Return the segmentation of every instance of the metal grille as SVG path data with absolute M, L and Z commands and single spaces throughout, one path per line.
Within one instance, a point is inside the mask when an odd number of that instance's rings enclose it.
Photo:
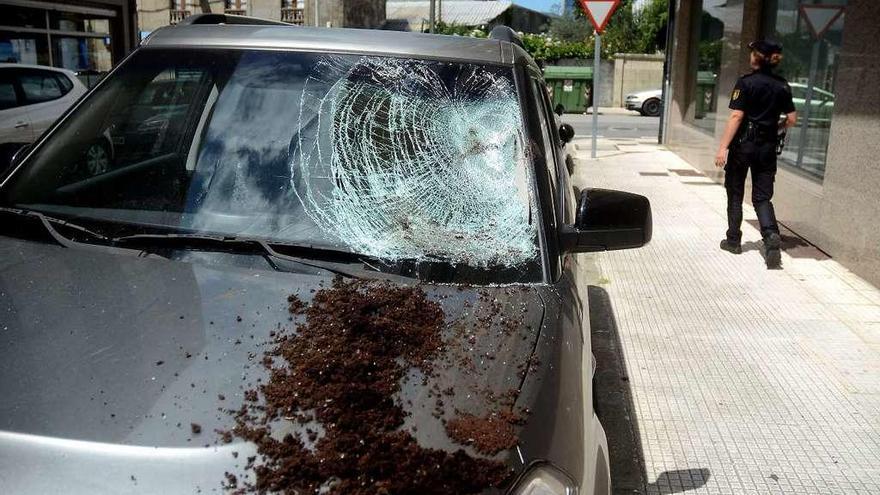
M 190 15 L 191 15 L 191 11 L 187 10 L 170 10 L 170 18 L 169 22 L 173 25 L 181 21 Z
M 297 25 L 304 25 L 304 8 L 281 8 L 281 21 Z

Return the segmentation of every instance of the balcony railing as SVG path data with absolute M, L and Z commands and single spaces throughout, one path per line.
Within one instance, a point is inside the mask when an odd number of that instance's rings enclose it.
M 224 12 L 225 14 L 242 16 L 246 16 L 247 14 L 246 10 L 244 9 L 225 9 Z
M 184 19 L 190 15 L 191 15 L 191 11 L 187 10 L 170 10 L 170 24 L 172 25 L 176 24 Z
M 281 21 L 297 25 L 304 25 L 304 9 L 300 8 L 281 8 Z

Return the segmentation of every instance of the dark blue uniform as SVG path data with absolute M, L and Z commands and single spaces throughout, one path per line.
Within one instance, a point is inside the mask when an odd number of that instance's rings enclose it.
M 745 117 L 738 132 L 729 147 L 728 159 L 725 168 L 725 185 L 728 197 L 728 242 L 737 245 L 741 242 L 742 204 L 747 173 L 752 170 L 752 202 L 759 220 L 762 235 L 765 241 L 772 232 L 778 235 L 779 231 L 771 202 L 776 172 L 776 150 L 780 115 L 795 112 L 790 86 L 785 79 L 766 70 L 757 70 L 738 79 L 731 95 L 729 109 L 744 111 Z

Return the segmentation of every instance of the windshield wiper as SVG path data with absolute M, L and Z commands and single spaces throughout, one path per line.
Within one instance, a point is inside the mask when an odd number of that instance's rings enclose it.
M 392 278 L 411 279 L 404 275 L 385 273 L 375 266 L 382 264 L 380 260 L 350 252 L 323 249 L 310 246 L 272 243 L 259 239 L 230 236 L 215 236 L 196 234 L 137 234 L 112 238 L 98 233 L 69 221 L 49 216 L 37 211 L 18 208 L 0 207 L 0 213 L 10 214 L 30 220 L 35 224 L 40 225 L 52 241 L 65 248 L 89 246 L 97 249 L 130 250 L 146 253 L 157 248 L 206 250 L 261 255 L 275 271 L 287 271 L 279 264 L 292 263 L 325 271 L 347 278 Z M 74 231 L 79 235 L 83 235 L 83 239 L 73 239 L 62 234 L 54 225 Z M 338 265 L 350 265 L 356 263 L 361 263 L 372 270 L 363 269 L 358 271 L 353 271 L 342 268 Z M 282 250 L 289 249 L 306 255 L 294 256 L 278 252 L 273 244 Z M 322 258 L 329 255 L 346 261 L 323 261 Z
M 237 253 L 262 255 L 276 271 L 285 271 L 278 262 L 288 262 L 322 270 L 344 277 L 357 279 L 364 278 L 365 273 L 356 273 L 339 267 L 340 263 L 323 261 L 279 253 L 269 242 L 259 239 L 230 236 L 215 236 L 196 234 L 137 234 L 110 239 L 111 245 L 123 247 L 137 247 L 144 250 L 157 248 L 207 250 L 219 250 Z M 349 253 L 344 253 L 353 258 L 352 262 L 359 261 L 369 266 L 363 259 Z M 279 247 L 287 246 L 282 243 Z
M 77 231 L 79 233 L 84 234 L 93 241 L 105 242 L 109 242 L 110 238 L 97 233 L 84 227 L 68 221 L 46 215 L 37 211 L 17 208 L 0 207 L 0 211 L 22 217 L 27 218 L 31 218 L 36 223 L 41 224 L 52 239 L 58 244 L 64 247 L 73 247 L 80 243 L 61 234 L 53 225 L 54 224 Z

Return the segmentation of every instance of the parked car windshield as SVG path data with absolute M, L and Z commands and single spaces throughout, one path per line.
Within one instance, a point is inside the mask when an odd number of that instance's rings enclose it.
M 422 260 L 517 275 L 500 277 L 497 282 L 538 280 L 541 272 L 533 185 L 520 105 L 511 67 L 372 56 L 248 50 L 163 50 L 146 48 L 135 54 L 76 110 L 4 185 L 2 203 L 61 216 L 138 228 L 147 233 L 162 230 L 264 239 L 273 242 L 352 252 L 388 260 Z

